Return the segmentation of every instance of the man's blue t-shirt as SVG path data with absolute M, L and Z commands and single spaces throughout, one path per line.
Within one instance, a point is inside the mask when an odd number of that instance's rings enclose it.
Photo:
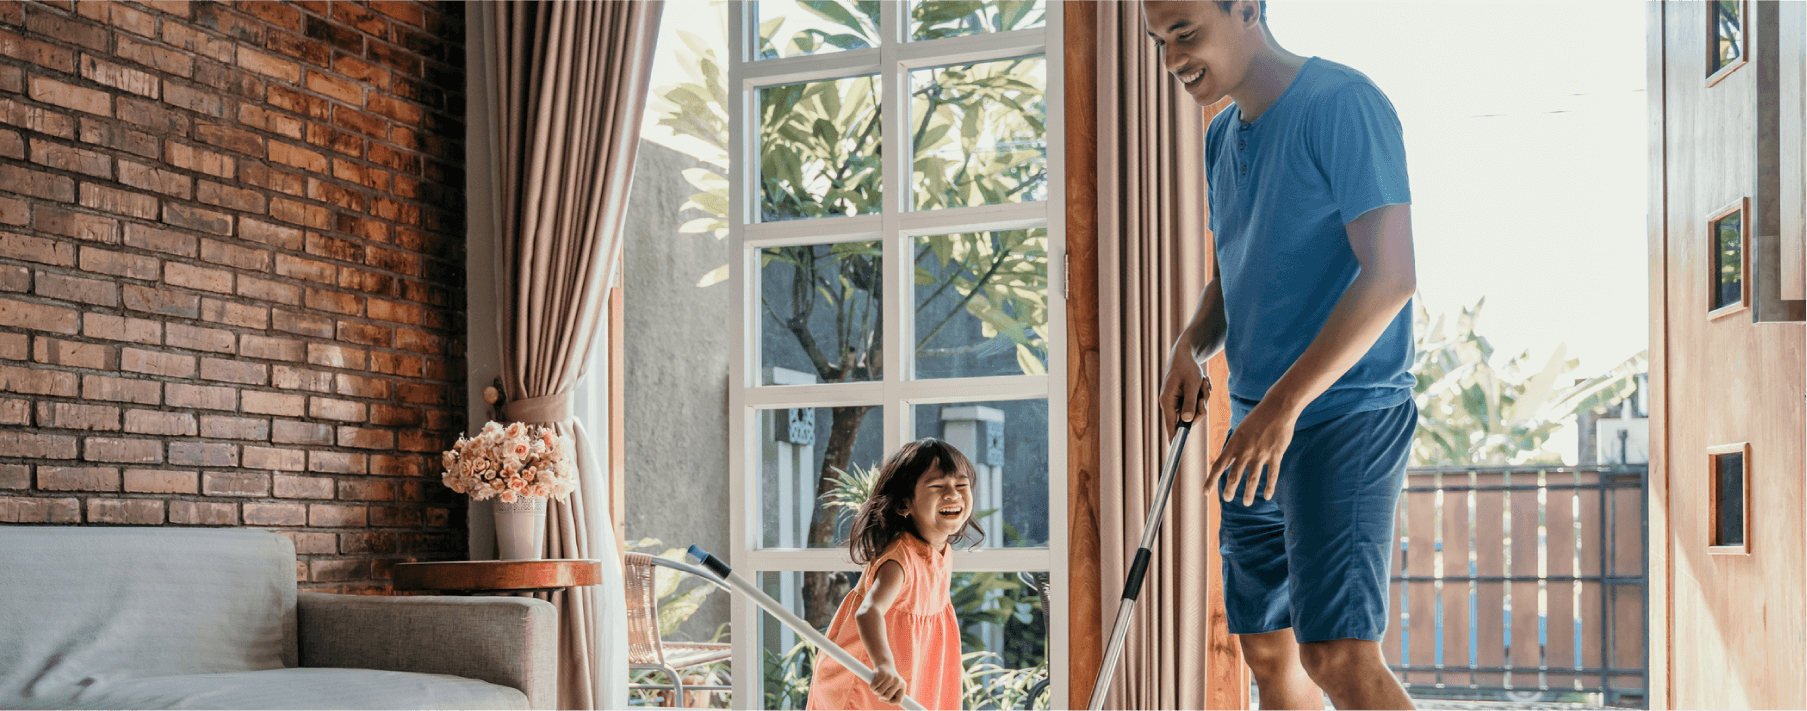
M 1255 406 L 1316 338 L 1331 312 L 1360 271 L 1344 226 L 1374 208 L 1410 202 L 1402 128 L 1390 100 L 1363 74 L 1348 67 L 1314 57 L 1308 60 L 1282 95 L 1253 122 L 1243 122 L 1235 104 L 1212 119 L 1206 138 L 1209 211 L 1227 320 L 1226 345 L 1234 426 Z M 1396 406 L 1411 398 L 1414 383 L 1411 308 L 1408 302 L 1365 356 L 1302 412 L 1296 427 L 1307 427 L 1339 415 Z

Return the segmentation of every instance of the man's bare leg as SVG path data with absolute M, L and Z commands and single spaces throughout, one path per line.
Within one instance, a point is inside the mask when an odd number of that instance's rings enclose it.
M 1358 709 L 1415 709 L 1413 703 L 1386 664 L 1378 642 L 1359 639 L 1340 639 L 1299 645 L 1299 658 L 1311 679 L 1328 694 L 1335 707 L 1341 711 L 1352 711 Z
M 1251 670 L 1260 693 L 1260 707 L 1265 709 L 1323 710 L 1323 693 L 1310 677 L 1301 662 L 1300 649 L 1290 628 L 1272 632 L 1237 635 L 1245 661 Z

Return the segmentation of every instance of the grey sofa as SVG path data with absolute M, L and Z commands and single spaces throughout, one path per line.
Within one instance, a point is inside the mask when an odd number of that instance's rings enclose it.
M 469 708 L 550 709 L 556 704 L 556 609 L 544 600 L 512 597 L 380 597 L 297 593 L 294 545 L 282 535 L 253 529 L 129 528 L 0 526 L 0 708 L 73 708 L 400 709 Z

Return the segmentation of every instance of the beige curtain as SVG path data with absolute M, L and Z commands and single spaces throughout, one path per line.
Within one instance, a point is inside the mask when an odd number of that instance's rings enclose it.
M 626 708 L 627 692 L 625 601 L 617 549 L 608 515 L 604 439 L 591 439 L 571 411 L 572 390 L 583 374 L 605 315 L 607 290 L 619 270 L 623 225 L 662 6 L 661 2 L 571 2 L 511 1 L 472 4 L 486 61 L 483 72 L 491 127 L 489 139 L 499 195 L 472 198 L 496 200 L 498 332 L 508 420 L 550 425 L 578 442 L 580 485 L 568 501 L 549 504 L 546 556 L 603 560 L 604 584 L 551 595 L 560 610 L 559 708 L 568 709 Z
M 1113 622 L 1130 558 L 1142 532 L 1167 446 L 1155 402 L 1168 350 L 1192 312 L 1210 272 L 1203 146 L 1206 118 L 1216 111 L 1201 109 L 1161 66 L 1159 54 L 1146 34 L 1139 3 L 1099 2 L 1097 69 L 1099 312 L 1102 348 L 1100 373 L 1101 489 L 1100 495 L 1101 575 L 1104 625 Z M 1222 442 L 1228 410 L 1220 357 L 1211 372 L 1219 395 L 1212 400 L 1210 427 L 1191 438 L 1106 707 L 1122 709 L 1241 708 L 1243 693 L 1234 688 L 1242 673 L 1232 642 L 1223 631 L 1220 560 L 1216 553 L 1216 504 L 1200 487 L 1208 457 Z

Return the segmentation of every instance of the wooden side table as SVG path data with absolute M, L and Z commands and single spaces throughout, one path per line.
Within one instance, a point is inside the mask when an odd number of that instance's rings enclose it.
M 501 593 L 527 593 L 548 592 L 571 587 L 598 585 L 601 581 L 601 561 L 584 559 L 556 559 L 552 560 L 477 561 L 422 562 L 397 564 L 393 569 L 392 588 L 397 591 L 415 591 L 422 590 L 461 595 Z

